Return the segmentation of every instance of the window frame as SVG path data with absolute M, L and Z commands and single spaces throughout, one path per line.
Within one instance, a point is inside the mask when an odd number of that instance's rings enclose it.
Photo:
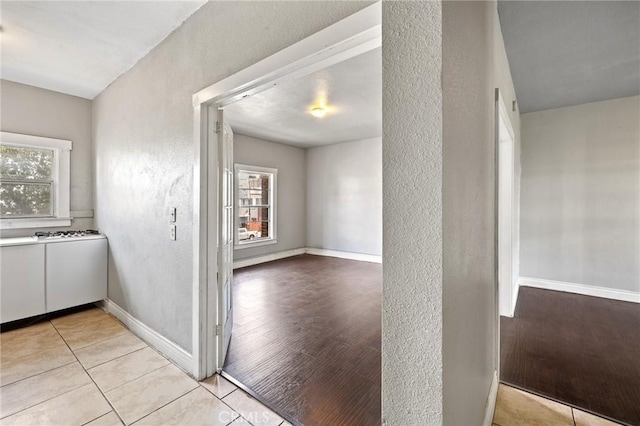
M 235 163 L 234 168 L 234 223 L 235 227 L 234 236 L 234 250 L 238 250 L 268 245 L 277 244 L 277 175 L 278 171 L 276 168 L 272 168 Z M 240 241 L 239 236 L 239 224 L 240 226 L 239 213 L 240 207 L 252 207 L 252 205 L 244 206 L 239 206 L 239 181 L 238 176 L 240 172 L 244 172 L 264 174 L 270 174 L 269 201 L 269 231 L 270 237 L 266 239 L 257 239 L 253 241 L 249 240 Z
M 53 151 L 52 192 L 52 216 L 40 217 L 0 218 L 0 229 L 22 229 L 46 227 L 62 227 L 71 225 L 70 208 L 70 153 L 72 149 L 72 141 L 60 139 L 6 132 L 0 132 L 0 145 L 14 146 L 18 147 L 47 149 Z

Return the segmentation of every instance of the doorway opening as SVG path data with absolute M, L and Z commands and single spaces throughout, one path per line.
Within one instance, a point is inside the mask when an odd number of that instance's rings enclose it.
M 378 407 L 375 421 L 379 421 L 380 386 L 370 385 L 380 378 L 380 316 L 381 270 L 379 264 L 365 262 L 381 258 L 381 127 L 376 134 L 363 134 L 355 119 L 341 129 L 330 126 L 331 120 L 319 121 L 315 130 L 332 150 L 339 145 L 353 144 L 338 153 L 304 152 L 301 162 L 341 167 L 347 174 L 335 192 L 324 194 L 320 204 L 334 206 L 331 217 L 318 218 L 305 212 L 306 220 L 319 226 L 305 227 L 305 243 L 287 247 L 287 227 L 292 224 L 278 219 L 296 207 L 284 199 L 293 192 L 283 186 L 292 176 L 275 160 L 268 160 L 276 144 L 287 144 L 282 135 L 287 126 L 278 119 L 268 119 L 272 127 L 255 132 L 258 114 L 241 114 L 243 105 L 250 109 L 282 88 L 291 88 L 293 95 L 284 95 L 289 101 L 305 95 L 304 83 L 319 98 L 302 113 L 308 118 L 320 106 L 332 113 L 355 116 L 367 107 L 367 100 L 356 99 L 355 105 L 331 104 L 345 88 L 331 92 L 337 84 L 330 73 L 336 68 L 375 54 L 381 70 L 381 5 L 376 4 L 194 95 L 197 162 L 195 177 L 199 191 L 194 210 L 195 259 L 194 270 L 194 375 L 199 379 L 219 373 L 228 377 L 230 346 L 234 346 L 234 317 L 239 321 L 248 321 L 248 317 L 234 301 L 256 300 L 255 293 L 242 300 L 233 295 L 237 284 L 254 291 L 271 283 L 246 284 L 261 264 L 237 274 L 238 282 L 234 283 L 233 268 L 284 258 L 277 274 L 288 273 L 300 279 L 304 269 L 315 272 L 298 280 L 299 311 L 315 300 L 325 300 L 315 311 L 325 320 L 317 320 L 308 314 L 296 320 L 314 328 L 316 335 L 302 333 L 299 342 L 314 345 L 316 350 L 299 347 L 296 354 L 284 352 L 263 359 L 257 369 L 298 355 L 312 364 L 314 359 L 330 363 L 319 375 L 330 381 L 341 362 L 357 366 L 359 359 L 342 359 L 330 346 L 336 344 L 344 347 L 361 337 L 374 371 L 359 371 L 360 389 L 354 392 L 353 406 L 370 406 L 369 400 L 377 400 Z M 379 188 L 379 222 L 370 229 L 362 225 L 363 220 L 344 213 L 345 206 L 360 203 L 361 210 L 367 210 L 368 194 L 361 199 L 353 195 L 363 188 L 373 193 Z M 371 165 L 361 153 L 367 150 L 378 150 L 380 186 L 372 188 L 358 180 L 358 173 Z M 295 424 L 304 422 L 298 414 L 287 415 L 282 406 L 264 397 L 264 391 L 245 377 L 237 384 Z M 293 295 L 281 293 L 268 302 L 281 309 L 273 316 L 262 316 L 254 324 L 282 321 L 288 307 L 294 308 Z M 286 364 L 278 387 L 296 392 L 310 376 L 304 370 L 286 377 Z M 354 240 L 363 240 L 379 232 L 379 252 L 358 252 L 347 245 Z M 333 242 L 343 244 L 344 253 L 335 246 L 321 247 L 306 238 L 317 231 L 323 238 L 333 232 Z M 306 207 L 315 195 L 308 178 L 324 168 L 320 165 L 318 170 L 305 175 L 302 196 Z M 372 315 L 355 315 L 354 309 L 345 302 L 363 295 L 371 297 L 359 307 Z M 310 285 L 324 282 L 339 270 L 348 271 L 334 280 L 343 286 L 317 286 L 315 297 Z M 266 347 L 294 332 L 271 328 L 272 339 L 262 342 Z M 363 327 L 371 331 L 360 333 L 351 326 L 365 317 L 379 327 Z M 272 262 L 258 279 L 278 281 L 268 274 L 278 265 Z M 313 407 L 332 412 L 330 401 L 313 401 Z M 283 148 L 283 151 L 320 149 L 317 144 L 304 147 Z M 370 286 L 364 285 L 370 272 L 380 278 Z M 253 160 L 247 159 L 245 147 L 252 144 Z M 355 154 L 351 163 L 343 163 L 349 150 Z M 327 389 L 315 397 L 322 398 L 333 393 Z M 234 131 L 239 148 L 234 155 Z M 275 106 L 272 110 L 283 112 L 285 107 Z M 288 401 L 289 406 L 301 406 L 298 402 Z M 309 387 L 321 390 L 317 382 Z M 295 280 L 286 278 L 290 288 Z M 265 296 L 256 303 L 267 303 Z M 298 135 L 293 138 L 299 141 L 305 138 Z M 283 285 L 278 290 L 290 291 Z M 350 386 L 355 379 L 343 383 Z

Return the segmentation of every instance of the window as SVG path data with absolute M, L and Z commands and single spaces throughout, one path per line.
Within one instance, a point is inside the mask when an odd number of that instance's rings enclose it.
M 69 226 L 71 221 L 69 212 L 70 152 L 72 145 L 71 141 L 10 133 L 0 131 L 0 228 L 9 229 L 55 226 Z
M 236 198 L 236 226 L 237 230 L 235 248 L 239 249 L 253 246 L 276 243 L 276 187 L 277 169 L 235 164 Z

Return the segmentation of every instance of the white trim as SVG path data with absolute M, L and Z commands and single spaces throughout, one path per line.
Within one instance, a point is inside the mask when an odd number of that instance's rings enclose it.
M 53 151 L 53 167 L 52 176 L 53 188 L 52 211 L 53 217 L 39 218 L 39 217 L 5 218 L 0 219 L 0 229 L 22 229 L 46 227 L 63 227 L 71 225 L 70 208 L 70 152 L 72 148 L 72 142 L 68 140 L 58 139 L 29 135 L 6 132 L 0 132 L 0 144 L 5 145 L 47 149 Z
M 490 426 L 493 424 L 493 420 L 495 409 L 498 391 L 499 384 L 498 377 L 498 372 L 494 370 L 494 373 L 490 387 L 484 416 L 482 424 L 484 426 Z
M 499 299 L 499 315 L 512 316 L 515 309 L 518 276 L 519 254 L 517 250 L 518 244 L 516 237 L 517 218 L 515 216 L 515 138 L 512 124 L 503 99 L 500 90 L 496 88 L 496 163 L 497 181 L 496 185 L 497 209 L 497 246 L 498 268 L 497 272 Z
M 311 255 L 315 255 L 333 257 L 367 262 L 376 263 L 382 263 L 382 256 L 376 255 L 356 253 L 317 248 L 307 248 L 306 253 Z
M 237 269 L 264 263 L 273 261 L 289 257 L 305 254 L 340 258 L 373 263 L 382 263 L 382 256 L 339 251 L 315 248 L 299 248 L 295 249 L 282 251 L 235 261 L 233 265 L 234 269 Z
M 306 75 L 380 47 L 382 42 L 381 24 L 382 20 L 381 2 L 378 2 L 266 58 L 243 70 L 200 91 L 193 95 L 193 107 L 207 103 L 224 106 L 250 95 L 266 90 L 271 87 Z
M 0 132 L 0 142 L 12 145 L 29 146 L 36 148 L 56 149 L 65 150 L 72 150 L 72 142 L 68 140 L 59 139 L 44 137 L 22 134 L 6 132 Z
M 519 277 L 516 281 L 514 290 L 512 294 L 512 297 L 511 310 L 507 316 L 511 318 L 513 318 L 514 317 L 517 304 L 517 300 L 519 295 L 520 283 L 520 279 Z
M 72 219 L 81 218 L 93 218 L 94 216 L 94 210 L 71 210 L 70 213 Z
M 552 280 L 542 279 L 527 277 L 520 277 L 518 285 L 565 292 L 617 300 L 636 303 L 640 303 L 640 292 L 608 288 L 581 284 L 556 281 Z
M 173 342 L 169 340 L 134 317 L 112 301 L 107 299 L 103 306 L 107 312 L 113 315 L 129 329 L 133 333 L 152 346 L 179 367 L 191 375 L 193 368 L 193 356 Z
M 273 244 L 277 244 L 277 193 L 278 169 L 268 167 L 247 165 L 247 164 L 234 163 L 234 223 L 235 227 L 234 240 L 234 250 L 239 250 Z M 247 240 L 240 241 L 239 237 L 239 216 L 238 211 L 240 207 L 252 207 L 251 205 L 247 206 L 239 206 L 239 183 L 238 174 L 240 171 L 268 175 L 270 175 L 269 184 L 269 233 L 270 237 L 265 239 Z
M 234 261 L 233 266 L 234 269 L 237 269 L 259 264 L 273 261 L 289 257 L 305 254 L 306 252 L 306 248 L 299 248 L 297 249 L 287 250 L 260 256 Z
M 2 230 L 15 229 L 41 228 L 50 227 L 67 227 L 71 225 L 71 218 L 21 218 L 11 219 L 5 218 L 0 222 Z
M 202 90 L 193 95 L 194 117 L 194 188 L 198 189 L 194 195 L 193 242 L 193 351 L 193 373 L 196 378 L 204 378 L 208 373 L 209 367 L 217 357 L 213 343 L 217 340 L 211 318 L 216 318 L 211 311 L 217 305 L 217 265 L 209 260 L 216 258 L 217 236 L 215 232 L 217 222 L 215 197 L 219 186 L 216 175 L 218 160 L 213 149 L 207 150 L 210 140 L 213 147 L 215 139 L 210 121 L 212 117 L 211 109 L 222 107 L 242 98 L 266 90 L 274 85 L 298 78 L 380 47 L 382 43 L 382 3 L 378 2 L 312 35 L 253 65 Z
M 234 250 L 241 250 L 253 248 L 262 246 L 273 245 L 278 243 L 278 239 L 265 239 L 263 240 L 257 239 L 249 241 L 244 239 L 242 243 L 234 244 Z M 236 238 L 238 238 L 237 235 L 236 233 Z M 238 229 L 240 228 L 235 228 Z

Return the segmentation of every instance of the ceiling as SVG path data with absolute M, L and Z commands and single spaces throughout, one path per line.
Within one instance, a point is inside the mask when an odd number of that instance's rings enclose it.
M 234 132 L 246 135 L 305 148 L 371 138 L 381 136 L 382 128 L 382 72 L 381 49 L 378 48 L 309 75 L 282 84 L 224 107 L 225 118 L 231 125 Z M 322 118 L 316 118 L 310 114 L 311 108 L 326 104 L 328 113 Z
M 4 1 L 0 3 L 2 33 L 0 41 L 1 55 L 1 74 L 4 79 L 86 98 L 91 100 L 118 77 L 130 68 L 207 1 L 206 0 L 178 1 Z
M 497 5 L 508 58 L 521 112 L 523 113 L 592 102 L 640 94 L 640 1 L 508 1 L 500 0 Z

